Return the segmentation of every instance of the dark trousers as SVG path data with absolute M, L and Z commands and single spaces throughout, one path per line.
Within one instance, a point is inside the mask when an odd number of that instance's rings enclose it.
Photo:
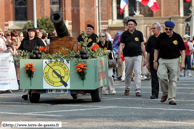
M 191 55 L 186 55 L 185 58 L 185 71 L 186 69 L 189 70 L 191 69 L 191 62 L 190 64 L 191 60 Z
M 150 68 L 151 76 L 152 80 L 151 78 L 152 91 L 152 95 L 155 95 L 157 98 L 159 94 L 159 83 L 157 75 L 157 71 L 153 68 L 153 60 L 151 60 L 150 63 Z

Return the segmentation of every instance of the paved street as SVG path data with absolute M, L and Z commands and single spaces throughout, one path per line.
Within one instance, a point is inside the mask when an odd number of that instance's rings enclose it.
M 124 96 L 124 82 L 116 81 L 115 83 L 117 94 L 115 95 L 103 95 L 103 98 L 101 102 L 92 102 L 90 95 L 79 95 L 77 100 L 73 100 L 69 94 L 42 94 L 41 96 L 40 103 L 30 103 L 29 101 L 25 101 L 21 99 L 21 91 L 13 91 L 13 94 L 9 93 L 4 93 L 0 94 L 0 121 L 62 121 L 63 128 L 74 129 L 78 128 L 85 129 L 142 129 L 189 129 L 187 128 L 194 129 L 194 77 L 187 77 L 183 78 L 180 78 L 178 82 L 177 93 L 177 105 L 169 105 L 167 101 L 163 103 L 160 102 L 160 98 L 153 100 L 149 99 L 151 90 L 150 85 L 150 81 L 142 81 L 142 97 L 136 97 L 135 94 L 133 81 L 131 91 L 129 96 Z M 160 96 L 161 98 L 161 91 Z

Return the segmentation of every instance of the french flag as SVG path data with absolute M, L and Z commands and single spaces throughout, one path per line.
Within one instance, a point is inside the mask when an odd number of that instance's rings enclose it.
M 148 4 L 147 4 L 151 9 L 154 13 L 155 12 L 159 9 L 159 7 L 157 3 L 156 0 L 149 0 Z
M 144 6 L 148 6 L 147 5 L 149 1 L 150 0 L 135 0 L 138 1 L 144 5 Z
M 120 3 L 120 16 L 122 14 L 125 8 L 129 3 L 128 0 L 121 0 Z
M 135 0 L 139 2 L 140 2 L 145 6 L 147 6 L 148 5 L 154 13 L 155 12 L 159 9 L 159 7 L 157 3 L 156 0 Z

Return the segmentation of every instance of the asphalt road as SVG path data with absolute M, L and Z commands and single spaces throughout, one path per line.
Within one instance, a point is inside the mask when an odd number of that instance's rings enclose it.
M 194 77 L 179 78 L 177 89 L 177 100 L 176 98 L 177 105 L 169 105 L 167 101 L 163 103 L 160 102 L 161 92 L 160 93 L 159 99 L 155 99 L 153 100 L 149 99 L 151 90 L 151 81 L 142 81 L 142 97 L 135 97 L 134 85 L 133 81 L 132 83 L 131 91 L 129 96 L 124 96 L 124 82 L 116 81 L 115 83 L 117 94 L 115 95 L 103 95 L 103 98 L 101 102 L 92 102 L 90 95 L 79 95 L 77 100 L 73 100 L 69 94 L 42 94 L 41 98 L 39 103 L 30 103 L 30 100 L 26 101 L 21 98 L 22 91 L 13 91 L 13 93 L 0 93 L 0 121 L 62 121 L 62 128 L 69 129 L 74 129 L 78 128 L 85 129 L 149 129 L 194 129 Z

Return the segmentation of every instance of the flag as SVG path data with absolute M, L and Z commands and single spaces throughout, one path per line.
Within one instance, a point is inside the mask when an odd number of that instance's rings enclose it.
M 149 0 L 148 5 L 154 13 L 155 12 L 159 9 L 159 7 L 157 3 L 156 0 Z
M 120 3 L 120 16 L 123 12 L 123 11 L 128 4 L 129 4 L 128 0 L 121 0 Z
M 144 6 L 148 6 L 147 5 L 149 1 L 150 0 L 135 0 L 138 1 L 144 5 Z
M 135 0 L 139 2 L 140 2 L 144 5 L 147 6 L 148 5 L 151 9 L 154 13 L 155 12 L 159 9 L 159 7 L 156 1 L 156 0 Z
M 186 0 L 186 2 L 190 2 L 192 0 Z

